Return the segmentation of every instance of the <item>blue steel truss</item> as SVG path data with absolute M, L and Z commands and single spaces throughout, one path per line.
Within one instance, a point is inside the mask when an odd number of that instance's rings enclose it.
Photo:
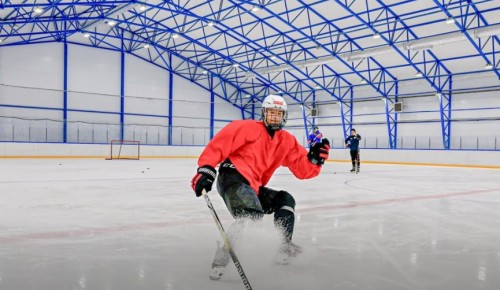
M 335 24 L 303 1 L 297 0 L 302 6 L 297 6 L 293 9 L 288 8 L 286 1 L 281 2 L 283 6 L 280 14 L 274 13 L 271 9 L 265 8 L 268 13 L 285 24 L 289 26 L 304 37 L 333 56 L 362 80 L 368 83 L 377 93 L 386 98 L 397 86 L 397 79 L 391 74 L 375 60 L 371 57 L 355 62 L 349 62 L 340 57 L 339 54 L 347 52 L 352 52 L 354 48 L 361 49 L 361 46 L 346 34 Z M 316 39 L 316 30 L 306 28 L 313 26 L 312 17 L 323 20 L 325 26 L 319 30 L 327 29 L 333 35 L 337 35 L 336 41 L 344 43 L 342 46 L 335 45 L 333 42 L 329 45 L 325 45 Z M 320 67 L 326 68 L 336 74 L 336 85 L 331 93 L 338 101 L 343 102 L 343 95 L 347 94 L 352 88 L 352 84 L 332 69 L 329 65 L 324 64 Z M 352 119 L 346 124 L 346 119 L 342 118 L 343 131 L 345 132 L 352 127 Z M 307 19 L 307 26 L 303 27 L 298 27 L 295 23 L 303 22 Z M 388 131 L 391 140 L 395 139 L 395 132 Z M 306 61 L 312 57 L 308 56 L 300 60 Z M 311 53 L 313 59 L 318 57 Z M 335 94 L 336 89 L 340 92 Z M 341 111 L 343 117 L 345 113 Z M 391 125 L 388 126 L 395 128 Z
M 140 1 L 64 0 L 42 1 L 0 1 L 0 47 L 36 43 L 61 42 L 65 45 L 81 45 L 119 51 L 123 54 L 129 54 L 169 71 L 170 79 L 175 74 L 196 84 L 211 92 L 211 96 L 225 100 L 241 110 L 242 118 L 260 118 L 260 102 L 270 93 L 284 95 L 290 102 L 302 104 L 305 131 L 317 122 L 306 110 L 324 103 L 338 102 L 344 135 L 348 135 L 353 123 L 353 112 L 357 88 L 368 89 L 371 98 L 383 98 L 390 149 L 397 146 L 398 114 L 393 111 L 393 103 L 399 101 L 399 83 L 409 78 L 400 74 L 402 68 L 422 75 L 418 79 L 424 80 L 439 95 L 443 143 L 443 148 L 450 149 L 452 98 L 452 71 L 447 64 L 480 57 L 499 78 L 498 33 L 491 33 L 486 37 L 477 38 L 472 30 L 488 28 L 499 24 L 498 19 L 490 16 L 500 11 L 500 5 L 492 5 L 488 0 L 434 0 L 430 2 L 406 0 L 389 1 L 381 0 L 296 0 L 286 1 L 276 0 L 242 1 L 232 0 Z M 432 48 L 412 49 L 409 44 L 458 31 L 449 29 L 441 34 L 434 34 L 428 30 L 423 34 L 421 28 L 443 22 L 445 17 L 456 18 L 455 28 L 464 35 L 477 53 L 446 57 Z M 388 48 L 397 54 L 399 61 L 388 66 L 385 57 L 372 52 Z M 371 35 L 378 35 L 384 44 L 370 44 Z M 476 70 L 459 71 L 458 75 L 477 74 Z M 418 3 L 418 10 L 406 9 Z
M 32 17 L 35 4 L 12 5 L 15 9 L 8 15 L 16 20 L 1 22 L 0 30 L 7 30 L 3 27 L 8 26 L 10 30 L 7 37 L 16 35 L 20 40 L 7 45 L 19 45 L 31 43 L 41 43 L 66 39 L 75 34 L 88 34 L 89 43 L 79 43 L 67 40 L 67 43 L 97 47 L 127 52 L 153 64 L 173 72 L 178 75 L 194 82 L 207 90 L 212 91 L 219 97 L 242 109 L 244 105 L 242 96 L 249 93 L 230 80 L 224 78 L 224 74 L 210 73 L 217 78 L 211 87 L 208 73 L 204 73 L 196 62 L 179 54 L 157 43 L 149 42 L 134 31 L 125 29 L 121 26 L 117 25 L 104 32 L 97 31 L 93 25 L 100 19 L 105 19 L 110 15 L 129 7 L 132 1 L 107 1 L 105 6 L 86 4 L 82 4 L 85 8 L 84 12 L 77 12 L 78 3 L 61 10 L 57 9 L 64 17 L 55 21 L 48 19 L 44 20 Z M 28 33 L 17 33 L 30 23 L 34 23 L 44 32 L 34 33 L 34 25 Z M 151 48 L 146 55 L 136 54 L 138 48 L 142 48 L 145 43 L 150 44 Z M 58 1 L 48 5 L 35 5 L 41 7 L 46 11 L 57 7 L 63 1 Z M 125 21 L 121 24 L 130 29 L 131 24 Z M 142 22 L 143 28 L 147 28 L 152 23 Z M 175 56 L 173 62 L 169 61 L 169 55 Z M 111 40 L 116 38 L 118 41 Z
M 470 30 L 474 28 L 486 27 L 490 25 L 472 0 L 455 1 L 433 0 L 434 2 L 448 18 L 455 19 L 454 23 L 465 36 L 474 48 L 481 56 L 484 60 L 486 65 L 492 65 L 492 70 L 500 80 L 499 62 L 498 57 L 500 41 L 497 35 L 490 36 L 485 39 L 481 38 L 476 38 L 468 32 Z
M 443 149 L 449 149 L 449 142 L 451 131 L 451 125 L 450 116 L 446 113 L 451 112 L 451 73 L 441 61 L 434 55 L 430 49 L 421 50 L 414 50 L 408 49 L 404 51 L 397 47 L 395 43 L 408 43 L 419 38 L 406 23 L 389 7 L 379 0 L 374 1 L 361 1 L 363 5 L 357 5 L 356 11 L 351 8 L 354 1 L 336 0 L 342 7 L 356 17 L 356 19 L 372 30 L 373 34 L 384 40 L 404 61 L 413 67 L 416 73 L 420 73 L 421 75 L 442 98 L 440 98 L 443 144 Z M 385 103 L 386 116 L 389 133 L 394 132 L 394 137 L 390 141 L 390 147 L 395 148 L 397 144 L 397 114 L 394 114 L 387 100 Z M 398 102 L 397 93 L 394 102 Z M 420 66 L 415 61 L 419 60 Z

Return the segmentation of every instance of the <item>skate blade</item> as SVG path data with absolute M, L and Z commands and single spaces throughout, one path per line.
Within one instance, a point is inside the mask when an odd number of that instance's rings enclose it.
M 213 268 L 211 274 L 209 276 L 210 279 L 216 281 L 221 279 L 224 273 L 224 268 L 220 267 L 215 267 L 217 268 Z
M 275 264 L 279 266 L 284 266 L 289 265 L 290 261 L 290 257 L 282 258 L 283 257 L 279 257 L 275 260 Z

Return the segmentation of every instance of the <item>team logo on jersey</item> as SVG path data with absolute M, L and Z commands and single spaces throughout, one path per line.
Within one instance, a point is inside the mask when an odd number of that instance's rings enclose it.
M 234 165 L 231 163 L 224 163 L 220 165 L 225 168 L 229 168 L 236 169 Z

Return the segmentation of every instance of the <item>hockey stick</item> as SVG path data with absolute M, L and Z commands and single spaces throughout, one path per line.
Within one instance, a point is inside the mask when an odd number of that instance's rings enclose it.
M 231 257 L 234 263 L 242 281 L 244 285 L 247 290 L 252 290 L 252 288 L 235 253 L 231 246 L 227 236 L 219 218 L 205 190 L 204 189 L 202 193 L 213 217 L 219 230 L 224 242 L 225 246 Z

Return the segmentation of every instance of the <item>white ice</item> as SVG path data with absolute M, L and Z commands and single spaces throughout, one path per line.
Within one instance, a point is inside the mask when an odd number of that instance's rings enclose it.
M 346 163 L 327 163 L 319 177 L 309 180 L 298 180 L 286 169 L 279 169 L 268 187 L 290 191 L 297 201 L 294 241 L 303 247 L 304 253 L 286 266 L 275 265 L 273 258 L 279 242 L 269 214 L 261 223 L 248 226 L 235 250 L 253 289 L 313 290 L 318 289 L 500 289 L 500 170 L 363 164 L 359 175 L 349 173 L 350 165 Z M 81 159 L 4 159 L 0 161 L 0 289 L 16 290 L 43 289 L 219 289 L 245 289 L 232 263 L 221 281 L 210 281 L 209 274 L 212 260 L 220 235 L 203 198 L 196 198 L 189 185 L 196 166 L 196 159 L 148 159 L 136 161 L 113 161 Z M 212 190 L 210 197 L 225 227 L 229 227 L 232 219 L 217 192 Z

